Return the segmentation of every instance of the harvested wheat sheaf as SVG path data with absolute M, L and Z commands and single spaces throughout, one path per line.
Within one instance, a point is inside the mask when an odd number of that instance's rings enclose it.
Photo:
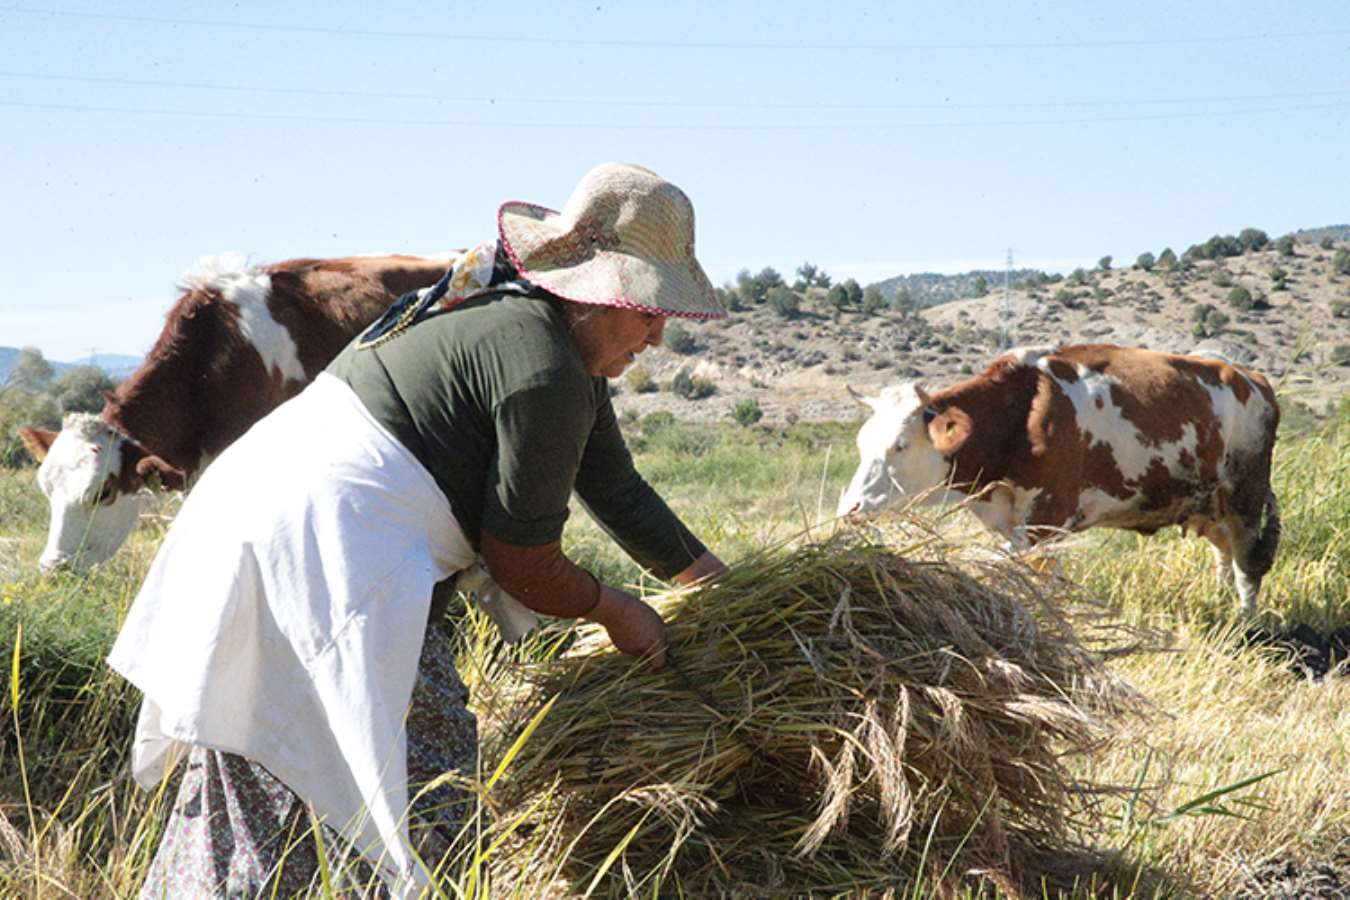
M 1113 722 L 1142 704 L 1076 636 L 1063 598 L 1021 566 L 1005 560 L 959 561 L 959 551 L 929 539 L 903 555 L 853 533 L 743 562 L 715 584 L 648 598 L 666 618 L 673 665 L 656 672 L 614 652 L 600 634 L 587 634 L 565 655 L 531 670 L 506 742 L 552 697 L 554 703 L 513 763 L 505 797 L 514 811 L 532 807 L 570 843 L 569 874 L 583 885 L 607 866 L 614 893 L 654 886 L 695 896 L 735 893 L 883 892 L 915 883 L 953 886 L 979 877 L 1007 892 L 1020 893 L 1044 875 L 1045 859 L 1081 848 L 1073 841 L 1074 821 L 1084 821 L 1103 788 L 1076 782 L 1065 769 L 1065 756 L 1096 752 L 1113 735 Z

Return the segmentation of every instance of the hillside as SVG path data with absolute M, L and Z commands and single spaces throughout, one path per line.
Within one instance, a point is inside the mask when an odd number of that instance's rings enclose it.
M 1333 272 L 1336 251 L 1350 252 L 1350 241 L 1322 240 L 1318 243 L 1296 240 L 1290 256 L 1270 247 L 1221 260 L 1196 260 L 1189 266 L 1147 271 L 1131 268 L 1086 272 L 1078 284 L 1072 279 L 1013 288 L 1006 304 L 1000 288 L 981 298 L 968 297 L 908 314 L 888 309 L 871 316 L 854 309 L 836 314 L 819 290 L 807 294 L 798 317 L 787 321 L 764 305 L 738 311 L 722 322 L 680 323 L 694 338 L 695 351 L 681 356 L 664 347 L 648 349 L 634 365 L 664 386 L 681 367 L 714 383 L 717 392 L 701 400 L 686 400 L 667 391 L 636 393 L 629 378 L 615 382 L 617 409 L 631 417 L 664 408 L 693 421 L 726 418 L 737 401 L 753 397 L 765 412 L 765 422 L 856 419 L 861 414 L 844 387 L 874 392 L 886 384 L 912 378 L 940 388 L 981 370 L 998 354 L 1001 327 L 1008 329 L 1011 345 L 1110 342 L 1176 352 L 1210 350 L 1267 374 L 1290 409 L 1300 402 L 1318 414 L 1350 393 L 1350 276 Z M 1268 304 L 1268 309 L 1239 310 L 1227 299 L 1237 286 Z M 1211 308 L 1201 326 L 1195 321 L 1207 305 Z
M 1011 284 L 1017 284 L 1042 273 L 1029 269 L 1019 269 L 1009 271 L 975 270 L 955 275 L 944 275 L 933 273 L 919 273 L 897 276 L 874 283 L 876 287 L 887 300 L 893 300 L 899 290 L 908 293 L 910 304 L 918 308 L 933 306 L 963 298 L 980 295 L 978 281 L 983 278 L 986 292 L 995 291 L 1004 284 L 1005 279 Z

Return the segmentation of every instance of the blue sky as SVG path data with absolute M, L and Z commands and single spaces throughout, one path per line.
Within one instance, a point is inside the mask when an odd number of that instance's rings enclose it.
M 435 253 L 492 237 L 497 205 L 510 198 L 560 207 L 585 169 L 605 159 L 645 164 L 687 190 L 698 212 L 698 254 L 716 282 L 771 264 L 787 275 L 804 260 L 865 283 L 898 273 L 1002 267 L 1009 248 L 1016 264 L 1065 270 L 1111 253 L 1119 263 L 1253 225 L 1271 233 L 1350 221 L 1350 4 L 1342 0 L 1199 3 L 671 3 L 559 2 L 385 3 L 133 2 L 31 0 L 0 7 L 0 249 L 0 346 L 38 345 L 49 358 L 69 362 L 91 352 L 141 354 L 154 342 L 179 275 L 200 255 L 237 250 L 258 261 L 385 251 Z

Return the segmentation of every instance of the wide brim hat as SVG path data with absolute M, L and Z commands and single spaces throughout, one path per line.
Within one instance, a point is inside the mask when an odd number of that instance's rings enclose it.
M 694 214 L 691 202 L 681 190 L 645 168 L 621 163 L 603 163 L 587 172 L 560 212 L 534 204 L 512 201 L 502 205 L 497 216 L 501 244 L 524 280 L 572 302 L 629 308 L 661 315 L 693 319 L 719 319 L 728 315 L 694 253 Z

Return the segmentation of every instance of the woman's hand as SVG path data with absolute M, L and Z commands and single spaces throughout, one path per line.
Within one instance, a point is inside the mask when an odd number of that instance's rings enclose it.
M 665 665 L 665 630 L 663 621 L 651 607 L 632 595 L 606 585 L 601 585 L 601 599 L 586 618 L 603 626 L 615 647 L 623 653 L 646 658 L 653 667 L 659 669 Z

